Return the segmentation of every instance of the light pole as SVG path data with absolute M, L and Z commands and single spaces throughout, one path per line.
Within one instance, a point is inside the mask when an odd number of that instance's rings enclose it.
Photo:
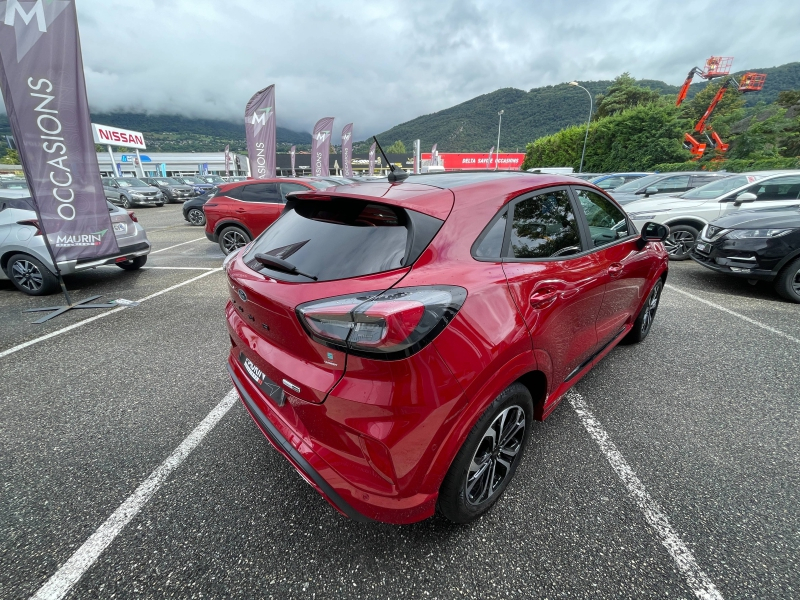
M 583 166 L 590 123 L 593 110 L 593 100 L 590 92 L 584 87 L 579 85 L 577 81 L 573 81 L 568 84 L 570 85 L 579 87 L 585 91 L 586 91 L 589 96 L 590 100 L 590 107 L 589 118 L 588 118 L 581 160 L 579 169 L 579 173 L 582 173 L 582 168 Z
M 498 134 L 495 158 L 495 169 L 496 171 L 499 164 L 497 158 L 499 156 L 500 146 L 499 148 L 500 136 L 500 130 L 502 121 L 502 117 L 504 110 L 498 112 L 499 117 L 498 130 Z

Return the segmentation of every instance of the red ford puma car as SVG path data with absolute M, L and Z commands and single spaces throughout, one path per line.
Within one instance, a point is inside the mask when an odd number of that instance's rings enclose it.
M 334 507 L 351 518 L 403 524 L 425 519 L 438 510 L 451 521 L 467 523 L 495 504 L 512 478 L 525 449 L 533 422 L 549 415 L 567 390 L 621 340 L 640 341 L 649 333 L 669 266 L 663 244 L 668 228 L 649 222 L 640 235 L 618 205 L 598 188 L 569 178 L 525 173 L 483 172 L 412 176 L 398 183 L 372 182 L 294 195 L 279 219 L 256 240 L 227 259 L 225 265 L 231 296 L 226 308 L 231 344 L 228 369 L 244 404 L 265 436 Z

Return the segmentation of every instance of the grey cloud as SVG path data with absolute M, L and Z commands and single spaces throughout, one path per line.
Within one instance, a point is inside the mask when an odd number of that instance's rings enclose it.
M 241 120 L 246 102 L 255 91 L 275 82 L 278 120 L 282 126 L 309 131 L 318 117 L 336 114 L 334 142 L 345 123 L 355 122 L 354 138 L 358 140 L 396 124 L 504 87 L 529 88 L 572 80 L 610 79 L 626 70 L 637 77 L 660 79 L 679 85 L 688 70 L 711 54 L 735 55 L 734 69 L 764 67 L 800 60 L 800 38 L 792 31 L 800 19 L 800 2 L 730 0 L 724 3 L 701 0 L 693 2 L 567 0 L 562 2 L 524 2 L 505 0 L 445 0 L 438 2 L 353 1 L 309 2 L 246 0 L 81 0 L 78 7 L 90 103 L 97 110 L 131 110 Z

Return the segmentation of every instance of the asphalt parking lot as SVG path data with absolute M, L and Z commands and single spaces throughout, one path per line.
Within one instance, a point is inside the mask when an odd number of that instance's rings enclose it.
M 354 523 L 337 514 L 266 441 L 231 392 L 224 361 L 229 347 L 223 316 L 226 293 L 220 249 L 182 219 L 179 205 L 135 210 L 155 247 L 145 269 L 131 274 L 109 266 L 66 281 L 75 298 L 102 293 L 102 300 L 143 300 L 138 307 L 108 311 L 76 311 L 39 326 L 22 309 L 59 303 L 59 296 L 31 300 L 0 281 L 0 406 L 3 416 L 0 427 L 0 598 L 119 598 L 800 598 L 800 535 L 798 403 L 800 396 L 800 307 L 781 300 L 765 285 L 720 277 L 692 263 L 673 264 L 654 328 L 643 345 L 618 347 L 582 381 L 546 422 L 535 424 L 528 453 L 503 499 L 486 517 L 469 526 L 452 526 L 436 518 L 409 527 Z

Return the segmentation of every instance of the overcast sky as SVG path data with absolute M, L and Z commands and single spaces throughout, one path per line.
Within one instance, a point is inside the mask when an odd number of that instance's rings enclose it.
M 773 66 L 800 60 L 800 4 L 797 0 L 633 1 L 566 0 L 549 2 L 486 0 L 393 1 L 167 0 L 77 0 L 90 105 L 97 111 L 125 110 L 240 120 L 250 95 L 269 84 L 276 83 L 276 109 L 279 125 L 307 132 L 321 116 L 336 116 L 336 131 L 349 122 L 355 122 L 354 138 L 358 140 L 420 115 L 430 113 L 502 87 L 529 88 L 568 81 L 610 79 L 626 70 L 634 76 L 680 84 L 691 66 L 701 65 L 710 54 L 735 56 L 734 70 Z

